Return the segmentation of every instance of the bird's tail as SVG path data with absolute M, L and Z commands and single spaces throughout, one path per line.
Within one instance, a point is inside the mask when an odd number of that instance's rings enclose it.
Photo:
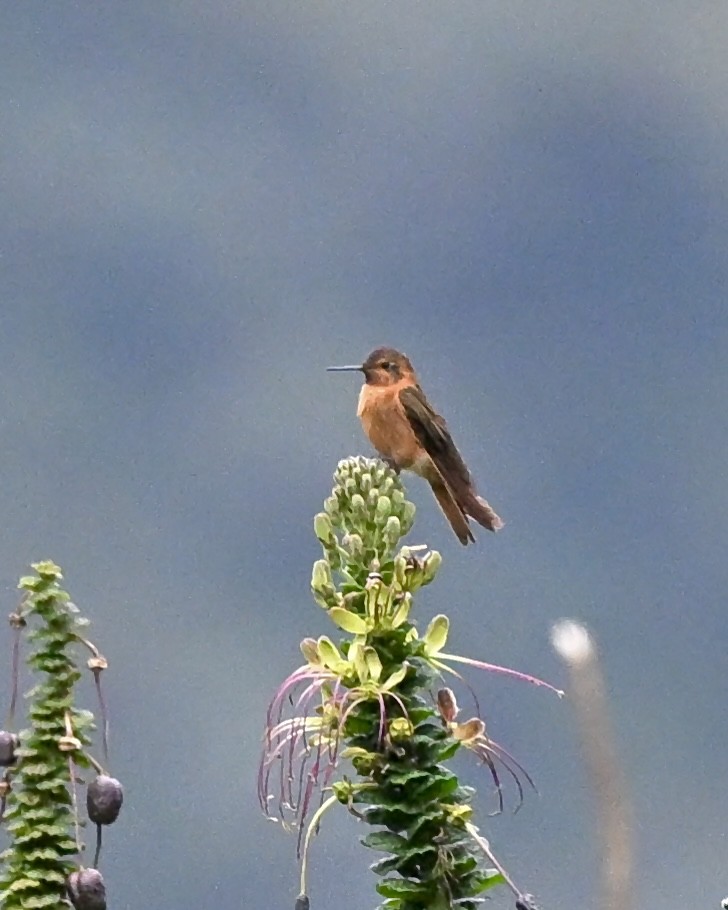
M 471 491 L 468 496 L 460 504 L 463 511 L 477 521 L 480 525 L 493 532 L 500 530 L 504 525 L 502 520 L 488 502 Z
M 450 489 L 441 477 L 428 478 L 437 502 L 461 543 L 465 545 L 475 540 L 469 526 L 467 517 L 463 509 L 454 497 Z

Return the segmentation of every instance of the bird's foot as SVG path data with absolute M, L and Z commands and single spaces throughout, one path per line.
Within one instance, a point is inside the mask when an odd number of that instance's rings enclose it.
M 383 461 L 386 463 L 388 467 L 394 471 L 398 476 L 401 470 L 394 459 L 389 457 L 381 456 Z

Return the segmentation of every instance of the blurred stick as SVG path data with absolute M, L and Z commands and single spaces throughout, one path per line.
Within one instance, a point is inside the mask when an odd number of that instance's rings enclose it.
M 568 666 L 570 675 L 570 698 L 575 707 L 585 758 L 596 796 L 597 821 L 602 844 L 602 910 L 628 910 L 632 905 L 632 849 L 630 823 L 630 809 L 608 712 L 606 691 L 594 643 L 586 628 L 578 623 L 564 620 L 556 624 L 552 632 L 552 643 L 557 653 Z

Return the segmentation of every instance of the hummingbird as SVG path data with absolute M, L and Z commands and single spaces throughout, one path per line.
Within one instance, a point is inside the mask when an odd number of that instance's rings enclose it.
M 370 442 L 387 463 L 398 473 L 402 469 L 412 470 L 428 482 L 439 505 L 461 543 L 465 545 L 475 540 L 469 525 L 469 516 L 489 530 L 496 531 L 503 527 L 503 522 L 486 500 L 478 496 L 469 471 L 453 441 L 444 419 L 431 406 L 421 388 L 413 367 L 407 356 L 392 348 L 382 347 L 373 350 L 362 364 L 330 367 L 328 371 L 357 371 L 364 374 L 364 382 L 359 397 L 357 415 Z

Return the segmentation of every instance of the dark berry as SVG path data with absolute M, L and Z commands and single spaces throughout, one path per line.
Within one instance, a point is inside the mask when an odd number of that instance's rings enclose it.
M 119 781 L 112 777 L 100 774 L 87 787 L 87 808 L 89 819 L 96 824 L 108 825 L 113 823 L 117 818 L 123 802 L 123 788 Z

